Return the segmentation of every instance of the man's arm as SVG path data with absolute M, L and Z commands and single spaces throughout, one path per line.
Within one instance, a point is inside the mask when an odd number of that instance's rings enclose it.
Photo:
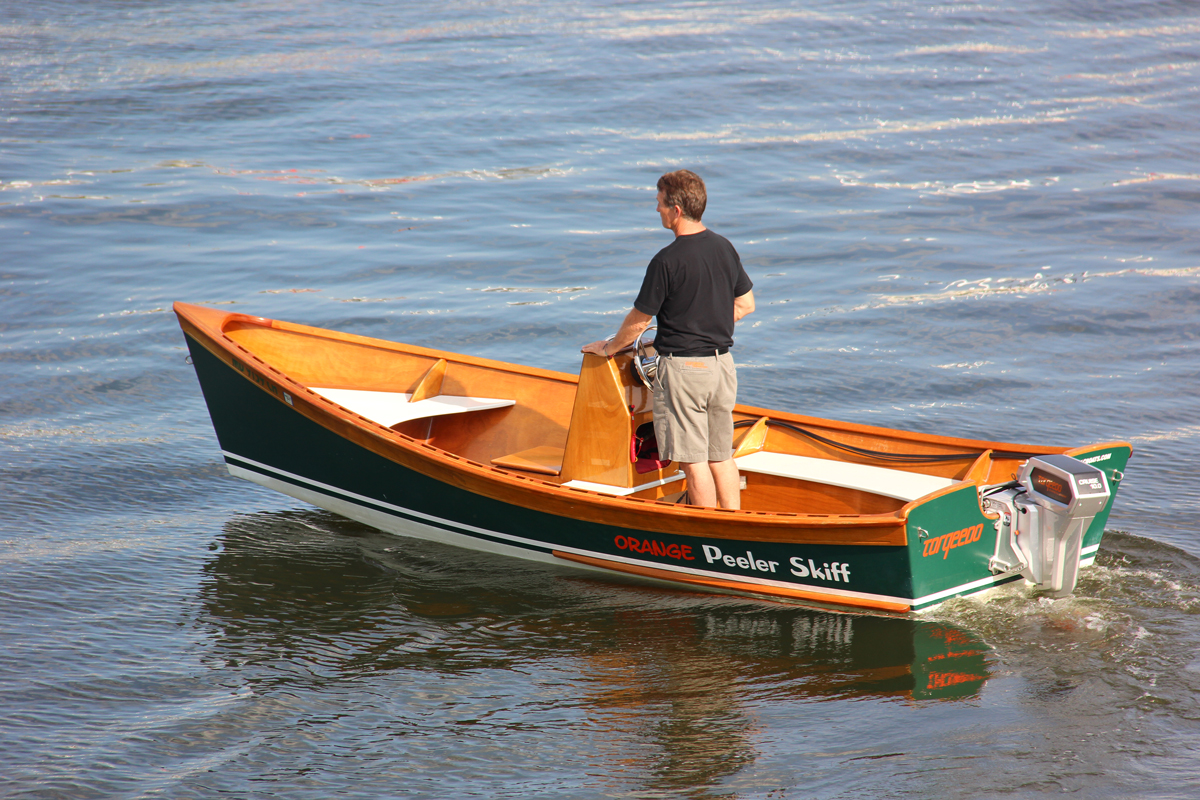
M 752 290 L 734 299 L 734 321 L 736 322 L 751 313 L 755 310 L 755 302 Z
M 652 321 L 652 317 L 633 308 L 629 311 L 615 337 L 612 341 L 599 341 L 588 344 L 581 348 L 581 352 L 594 354 L 609 357 L 635 342 Z

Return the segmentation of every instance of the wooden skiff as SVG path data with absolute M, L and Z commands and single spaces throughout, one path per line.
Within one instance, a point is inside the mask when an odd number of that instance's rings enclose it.
M 585 354 L 578 376 L 185 304 L 174 304 L 230 473 L 389 532 L 500 554 L 713 591 L 769 596 L 824 607 L 907 613 L 1021 578 L 1044 583 L 1027 556 L 1030 534 L 1016 530 L 1027 503 L 1019 496 L 1004 508 L 991 499 L 1032 463 L 1079 464 L 1104 475 L 1103 508 L 1080 522 L 1073 553 L 1066 554 L 1071 591 L 1075 569 L 1093 561 L 1131 446 L 1121 441 L 1073 448 L 1021 445 L 910 433 L 738 405 L 735 455 L 745 483 L 739 512 L 674 503 L 685 486 L 677 465 L 658 462 L 652 448 L 652 396 L 631 370 L 632 351 L 607 359 Z

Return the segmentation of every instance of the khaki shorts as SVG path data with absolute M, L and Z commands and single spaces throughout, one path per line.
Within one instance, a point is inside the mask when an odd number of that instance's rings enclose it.
M 660 458 L 682 463 L 696 463 L 708 461 L 725 461 L 732 456 L 733 425 L 732 412 L 736 401 L 737 383 L 735 363 L 730 352 L 717 356 L 695 357 L 661 356 L 658 361 L 657 386 L 654 395 L 654 426 Z

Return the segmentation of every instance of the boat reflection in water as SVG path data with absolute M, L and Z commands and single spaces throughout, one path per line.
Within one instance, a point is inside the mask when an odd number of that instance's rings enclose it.
M 562 725 L 585 734 L 604 762 L 623 763 L 632 740 L 662 786 L 694 786 L 732 773 L 756 758 L 750 729 L 766 704 L 868 698 L 938 701 L 976 697 L 989 676 L 989 650 L 979 637 L 956 625 L 914 618 L 829 612 L 767 601 L 632 585 L 506 560 L 503 570 L 488 569 L 488 556 L 433 543 L 402 541 L 325 512 L 293 511 L 238 516 L 228 521 L 205 572 L 201 593 L 205 624 L 214 628 L 213 656 L 242 673 L 258 697 L 275 695 L 317 717 L 330 702 L 350 721 L 357 707 L 369 707 L 369 724 L 427 734 L 434 720 L 495 726 Z M 362 719 L 343 723 L 346 736 L 361 735 Z

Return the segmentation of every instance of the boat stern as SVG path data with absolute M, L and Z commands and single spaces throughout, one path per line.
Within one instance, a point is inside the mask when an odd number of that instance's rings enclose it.
M 956 596 L 963 596 L 1022 579 L 1038 590 L 1059 597 L 1073 593 L 1079 569 L 1093 564 L 1123 471 L 1132 450 L 1128 444 L 1119 442 L 1082 448 L 1065 453 L 1030 456 L 1017 470 L 1011 483 L 984 486 L 970 481 L 919 500 L 908 507 L 908 547 L 914 590 L 913 611 L 919 611 Z

